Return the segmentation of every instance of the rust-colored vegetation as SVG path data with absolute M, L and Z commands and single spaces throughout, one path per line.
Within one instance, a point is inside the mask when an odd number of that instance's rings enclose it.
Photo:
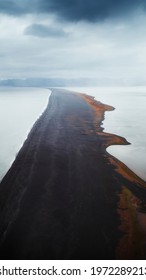
M 104 104 L 103 104 L 93 99 L 95 97 L 91 97 L 85 94 L 81 95 L 86 101 L 87 103 L 91 105 L 94 110 L 97 124 L 97 135 L 102 138 L 102 150 L 108 159 L 110 165 L 112 165 L 117 174 L 117 178 L 122 178 L 124 183 L 123 182 L 122 190 L 119 196 L 119 201 L 117 211 L 121 222 L 119 228 L 122 233 L 122 236 L 117 245 L 116 252 L 116 259 L 144 259 L 146 253 L 144 247 L 146 240 L 146 197 L 142 196 L 142 192 L 146 190 L 146 182 L 144 181 L 133 172 L 123 163 L 108 153 L 107 154 L 106 147 L 113 145 L 126 145 L 130 144 L 126 139 L 117 135 L 112 134 L 103 132 L 101 125 L 104 118 L 105 111 L 110 111 L 114 110 L 114 107 Z M 133 189 L 131 188 L 133 184 Z

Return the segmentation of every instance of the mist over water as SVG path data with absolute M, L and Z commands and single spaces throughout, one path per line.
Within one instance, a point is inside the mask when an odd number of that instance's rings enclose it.
M 12 88 L 7 87 L 3 88 L 0 88 L 0 181 L 10 167 L 22 145 L 27 137 L 27 136 L 33 125 L 38 118 L 42 113 L 47 105 L 50 92 L 48 89 L 34 88 Z
M 79 92 L 83 92 L 90 95 L 94 96 L 96 100 L 97 100 L 112 106 L 115 107 L 115 111 L 105 112 L 105 119 L 103 123 L 104 131 L 118 135 L 127 138 L 125 139 L 132 144 L 127 146 L 123 145 L 121 146 L 117 145 L 111 146 L 107 149 L 108 152 L 120 160 L 124 163 L 139 176 L 143 179 L 146 180 L 146 123 L 146 87 L 109 87 L 83 88 L 69 88 Z

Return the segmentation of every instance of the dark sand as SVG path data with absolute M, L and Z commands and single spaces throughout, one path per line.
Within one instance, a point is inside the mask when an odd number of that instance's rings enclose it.
M 35 124 L 12 166 L 0 184 L 0 259 L 142 259 L 146 259 L 145 238 L 145 231 L 141 225 L 138 213 L 145 212 L 146 194 L 146 183 L 139 178 L 122 163 L 106 152 L 106 147 L 113 144 L 129 144 L 124 138 L 103 132 L 101 126 L 105 111 L 114 109 L 113 107 L 99 103 L 89 96 L 56 89 L 52 92 L 47 109 Z

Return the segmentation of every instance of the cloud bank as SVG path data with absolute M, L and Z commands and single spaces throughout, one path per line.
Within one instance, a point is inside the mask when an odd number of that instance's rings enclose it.
M 19 16 L 23 14 L 49 14 L 53 13 L 53 14 L 58 16 L 65 20 L 70 21 L 79 21 L 84 20 L 92 22 L 95 21 L 100 21 L 108 18 L 119 17 L 123 16 L 128 15 L 138 10 L 146 11 L 146 0 L 103 0 L 45 0 L 30 0 L 32 1 L 26 0 L 1 0 L 0 7 L 0 12 L 6 14 L 15 15 Z

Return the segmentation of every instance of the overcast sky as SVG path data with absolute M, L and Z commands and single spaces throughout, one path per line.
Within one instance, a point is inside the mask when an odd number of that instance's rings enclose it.
M 104 85 L 109 83 L 123 85 L 146 85 L 146 0 L 0 0 L 0 79 L 17 78 L 56 78 L 69 79 L 90 78 L 100 82 Z

